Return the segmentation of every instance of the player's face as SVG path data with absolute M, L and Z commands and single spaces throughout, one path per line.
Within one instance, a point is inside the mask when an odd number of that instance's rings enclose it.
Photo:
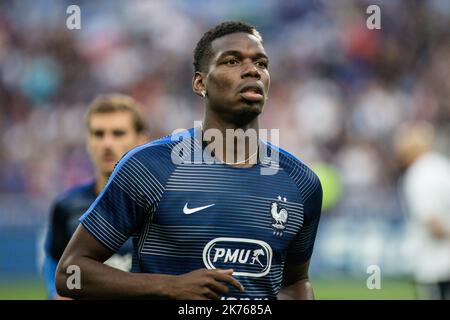
M 134 127 L 132 114 L 127 111 L 116 111 L 107 113 L 95 113 L 91 115 L 89 122 L 89 129 L 87 141 L 87 148 L 95 167 L 97 174 L 108 175 L 112 172 L 117 161 L 129 150 L 145 142 L 145 136 L 137 133 Z
M 268 70 L 268 57 L 260 41 L 255 36 L 245 33 L 234 33 L 214 40 L 211 45 L 213 54 L 210 64 L 209 71 L 206 77 L 205 82 L 209 107 L 216 111 L 219 111 L 234 118 L 238 118 L 244 121 L 253 119 L 262 112 L 262 109 L 266 101 L 270 83 L 270 76 Z

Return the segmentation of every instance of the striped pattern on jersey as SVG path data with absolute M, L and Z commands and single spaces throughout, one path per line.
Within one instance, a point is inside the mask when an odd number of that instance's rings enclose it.
M 267 144 L 270 149 L 269 156 L 278 153 L 279 164 L 272 164 L 267 158 L 250 168 L 238 168 L 219 163 L 211 164 L 173 161 L 174 153 L 185 159 L 192 157 L 193 148 L 203 148 L 190 138 L 196 133 L 192 128 L 182 141 L 173 141 L 168 137 L 135 149 L 124 157 L 117 166 L 104 190 L 80 221 L 86 229 L 104 245 L 114 252 L 129 237 L 133 238 L 135 254 L 133 269 L 142 272 L 170 274 L 181 274 L 202 268 L 234 268 L 235 276 L 247 289 L 243 294 L 232 288 L 225 298 L 240 299 L 275 299 L 282 285 L 284 263 L 302 264 L 311 257 L 320 214 L 322 193 L 319 180 L 311 170 L 300 161 L 284 151 Z M 261 175 L 261 168 L 277 170 L 275 175 Z

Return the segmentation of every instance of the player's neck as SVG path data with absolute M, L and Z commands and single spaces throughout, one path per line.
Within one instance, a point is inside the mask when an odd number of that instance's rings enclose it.
M 100 194 L 106 184 L 109 177 L 101 174 L 100 174 L 96 176 L 95 185 L 95 192 L 97 195 Z
M 215 129 L 219 130 L 222 136 L 223 145 L 221 154 L 216 152 L 215 157 L 221 162 L 238 167 L 251 167 L 257 162 L 258 156 L 258 150 L 259 132 L 258 134 L 259 125 L 257 117 L 250 122 L 243 125 L 239 125 L 235 123 L 225 121 L 212 112 L 205 114 L 202 128 L 205 133 L 208 129 Z M 231 132 L 235 132 L 239 129 L 242 129 L 244 133 L 248 133 L 252 131 L 252 135 L 248 135 L 254 137 L 254 141 L 250 142 L 248 136 L 243 135 L 233 135 L 227 134 L 227 129 L 231 129 Z

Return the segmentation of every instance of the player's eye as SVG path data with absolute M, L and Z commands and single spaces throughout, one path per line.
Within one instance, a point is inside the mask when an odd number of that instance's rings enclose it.
M 268 66 L 268 62 L 266 61 L 260 60 L 262 61 L 257 61 L 256 64 L 257 66 L 263 68 L 267 68 Z
M 230 58 L 232 59 L 227 59 L 225 62 L 226 65 L 235 65 L 239 63 L 239 61 L 235 58 Z
M 98 138 L 102 138 L 104 135 L 104 131 L 96 130 L 94 131 L 91 132 L 91 133 L 94 137 Z
M 113 133 L 114 136 L 117 137 L 121 137 L 125 135 L 125 131 L 121 130 L 114 130 Z

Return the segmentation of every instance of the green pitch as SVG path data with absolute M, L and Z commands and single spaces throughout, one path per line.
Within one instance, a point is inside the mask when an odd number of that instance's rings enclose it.
M 382 279 L 381 285 L 381 289 L 375 289 L 369 290 L 366 286 L 366 279 L 338 278 L 332 278 L 330 279 L 312 279 L 313 286 L 315 291 L 316 299 L 340 299 L 349 300 L 362 299 L 366 300 L 385 299 L 416 299 L 413 282 L 408 279 Z M 46 299 L 46 292 L 42 280 L 36 279 L 21 280 L 13 281 L 9 278 L 8 283 L 0 282 L 0 300 L 13 300 L 17 299 L 24 300 L 39 300 Z
M 316 299 L 327 300 L 341 299 L 346 300 L 407 300 L 416 299 L 416 296 L 414 284 L 411 279 L 382 279 L 380 289 L 368 289 L 366 285 L 366 279 L 343 278 L 333 279 L 312 279 L 312 282 L 315 293 Z
M 46 290 L 44 284 L 42 280 L 32 278 L 34 279 L 18 279 L 16 280 L 8 279 L 8 281 L 0 281 L 0 300 L 41 300 L 46 299 Z

